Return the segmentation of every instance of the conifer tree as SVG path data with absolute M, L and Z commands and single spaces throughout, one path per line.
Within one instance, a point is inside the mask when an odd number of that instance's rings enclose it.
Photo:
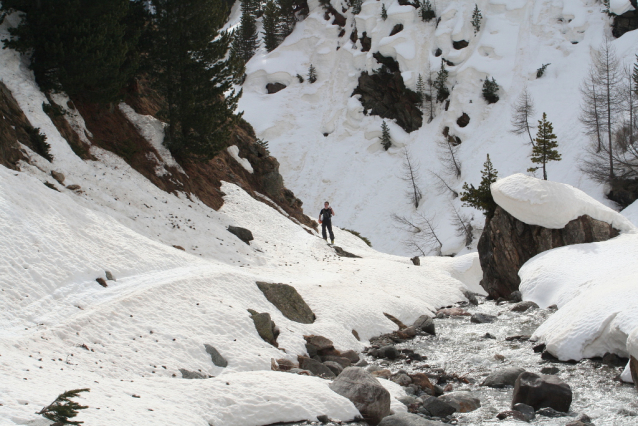
M 254 55 L 259 45 L 257 28 L 255 16 L 251 12 L 255 0 L 242 0 L 242 14 L 239 29 L 237 35 L 239 39 L 238 44 L 240 51 L 241 58 L 247 63 Z
M 482 176 L 481 182 L 478 188 L 476 188 L 471 184 L 464 183 L 461 195 L 461 201 L 463 201 L 465 206 L 470 206 L 482 211 L 487 216 L 491 216 L 494 212 L 497 206 L 492 196 L 490 187 L 492 183 L 496 182 L 498 172 L 494 168 L 488 153 L 487 159 L 481 172 Z
M 283 40 L 289 35 L 291 34 L 294 29 L 296 23 L 295 6 L 295 0 L 276 0 L 279 7 L 280 13 L 280 39 Z
M 437 101 L 442 102 L 449 97 L 449 90 L 446 85 L 449 72 L 445 68 L 444 63 L 445 62 L 441 61 L 441 67 L 433 84 L 437 91 Z
M 317 76 L 315 67 L 311 64 L 310 64 L 308 72 L 308 80 L 311 84 L 317 81 Z
M 477 34 L 480 30 L 481 25 L 482 17 L 481 11 L 478 9 L 478 5 L 475 4 L 475 7 L 472 16 L 472 21 L 471 21 L 474 28 L 474 34 Z
M 417 95 L 418 93 L 420 103 L 419 105 L 422 110 L 424 107 L 426 95 L 425 91 L 426 89 L 425 83 L 423 79 L 421 74 L 419 73 L 417 81 L 416 89 Z
M 381 143 L 383 147 L 386 151 L 392 146 L 392 139 L 391 139 L 388 126 L 384 120 L 381 127 L 382 130 Z
M 164 143 L 177 158 L 193 157 L 205 160 L 210 158 L 226 146 L 230 133 L 229 129 L 238 117 L 234 115 L 240 93 L 236 93 L 232 88 L 233 69 L 226 59 L 231 36 L 226 32 L 220 32 L 226 17 L 222 0 L 150 0 L 154 11 L 151 24 L 153 30 L 152 75 L 167 105 L 160 113 L 160 117 L 168 123 L 165 133 Z
M 531 161 L 536 164 L 542 164 L 543 174 L 543 179 L 547 180 L 546 164 L 550 161 L 561 161 L 561 156 L 557 151 L 558 146 L 557 139 L 553 132 L 553 126 L 551 122 L 547 121 L 546 117 L 546 113 L 543 113 L 542 120 L 539 120 L 536 143 L 532 150 Z M 531 172 L 537 171 L 539 167 L 533 167 L 527 170 Z
M 281 36 L 280 20 L 281 12 L 277 4 L 274 0 L 269 0 L 266 4 L 264 8 L 263 18 L 262 22 L 264 31 L 263 36 L 264 44 L 267 51 L 270 52 L 276 48 L 281 43 L 280 34 Z
M 430 0 L 425 0 L 421 5 L 419 9 L 419 14 L 423 22 L 428 22 L 435 18 L 436 16 L 431 3 Z
M 4 40 L 5 47 L 12 48 L 23 54 L 30 56 L 30 66 L 42 91 L 63 91 L 72 96 L 77 95 L 93 102 L 112 102 L 119 98 L 120 90 L 129 83 L 138 66 L 136 47 L 140 34 L 139 26 L 129 25 L 133 13 L 143 10 L 129 0 L 58 0 L 54 1 L 20 0 L 3 0 L 0 6 L 0 23 L 8 13 L 21 12 L 23 19 L 17 27 L 9 28 L 10 40 Z
M 77 416 L 79 410 L 88 408 L 88 406 L 84 406 L 72 400 L 71 398 L 78 397 L 81 392 L 90 392 L 90 389 L 87 388 L 83 389 L 78 389 L 67 391 L 61 394 L 50 404 L 37 413 L 59 425 L 79 425 L 85 422 L 69 420 L 70 419 Z
M 382 4 L 381 14 L 381 18 L 385 21 L 386 20 L 388 16 L 387 14 L 387 10 L 385 6 L 385 4 Z
M 496 82 L 492 76 L 492 79 L 486 78 L 483 85 L 482 94 L 485 100 L 490 104 L 498 102 L 499 98 L 498 93 L 499 86 Z
M 361 12 L 362 4 L 363 0 L 350 0 L 351 8 L 352 6 L 352 11 L 353 15 L 357 15 Z

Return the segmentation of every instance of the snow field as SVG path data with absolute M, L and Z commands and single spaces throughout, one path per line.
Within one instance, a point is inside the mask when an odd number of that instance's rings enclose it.
M 435 2 L 439 25 L 422 22 L 413 6 L 401 6 L 395 1 L 369 1 L 363 2 L 361 14 L 354 16 L 348 10 L 345 36 L 338 38 L 339 29 L 323 19 L 324 11 L 317 1 L 309 1 L 310 14 L 280 46 L 270 53 L 260 50 L 247 65 L 247 77 L 240 106 L 259 137 L 269 141 L 271 150 L 281 163 L 282 173 L 292 190 L 307 206 L 319 208 L 325 199 L 329 199 L 337 212 L 336 224 L 354 229 L 371 239 L 374 247 L 386 252 L 411 255 L 401 243 L 406 236 L 394 227 L 390 219 L 392 213 L 411 215 L 415 213 L 404 198 L 405 183 L 400 180 L 403 147 L 407 147 L 421 166 L 421 188 L 425 197 L 417 212 L 435 217 L 439 238 L 444 241 L 443 252 L 447 254 L 462 252 L 464 244 L 450 223 L 451 203 L 463 214 L 471 218 L 475 229 L 482 229 L 484 217 L 447 193 L 439 194 L 436 188 L 438 180 L 427 171 L 440 173 L 457 192 L 465 181 L 477 185 L 487 153 L 501 176 L 524 172 L 530 165 L 531 146 L 526 136 L 510 134 L 511 106 L 526 86 L 534 100 L 536 112 L 530 124 L 535 125 L 544 111 L 553 123 L 563 161 L 548 164 L 549 179 L 574 186 L 606 204 L 602 187 L 586 179 L 578 169 L 578 162 L 588 141 L 578 120 L 580 97 L 578 89 L 588 69 L 592 49 L 598 47 L 604 34 L 609 32 L 609 20 L 598 3 L 591 0 L 493 1 L 468 2 L 456 0 Z M 387 120 L 395 146 L 386 152 L 380 147 L 381 118 L 365 115 L 359 100 L 350 96 L 362 71 L 371 72 L 379 66 L 371 55 L 378 51 L 398 61 L 407 86 L 415 91 L 418 75 L 438 71 L 442 57 L 456 65 L 448 66 L 451 94 L 448 112 L 438 105 L 434 120 L 408 135 L 391 120 Z M 459 179 L 449 176 L 441 168 L 436 144 L 445 126 L 462 139 L 458 154 L 463 173 Z M 621 58 L 634 62 L 638 43 L 638 34 L 631 32 L 613 42 Z M 500 86 L 498 104 L 487 105 L 481 96 L 483 79 L 494 77 Z M 353 44 L 348 37 L 355 25 L 360 38 L 365 31 L 372 44 L 370 52 L 361 52 L 360 40 Z M 318 81 L 313 84 L 297 82 L 295 74 L 306 76 L 310 63 L 317 67 Z M 475 2 L 483 14 L 481 29 L 475 36 L 470 21 Z M 270 82 L 280 82 L 289 86 L 276 94 L 266 95 L 265 85 Z M 464 129 L 455 122 L 465 112 L 472 119 Z M 470 46 L 460 50 L 453 49 L 452 41 L 467 40 Z M 536 79 L 536 70 L 545 63 L 551 63 L 542 78 Z M 381 3 L 386 5 L 389 17 L 384 22 L 380 17 Z M 404 25 L 404 30 L 389 38 L 392 28 L 399 23 Z M 342 3 L 334 0 L 332 5 L 341 13 Z M 441 58 L 433 56 L 437 48 L 442 50 Z

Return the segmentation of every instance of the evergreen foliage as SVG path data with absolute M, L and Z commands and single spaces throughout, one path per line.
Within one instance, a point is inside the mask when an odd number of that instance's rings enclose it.
M 299 83 L 304 83 L 305 80 L 304 80 L 303 76 L 299 75 L 301 74 L 296 74 L 297 80 L 298 78 Z
M 384 3 L 383 5 L 382 3 L 381 16 L 380 14 L 381 18 L 385 21 L 386 20 L 388 16 L 387 14 L 387 10 Z
M 126 0 L 3 0 L 0 6 L 0 23 L 8 13 L 19 11 L 23 18 L 17 27 L 9 29 L 10 38 L 3 41 L 6 46 L 30 57 L 30 66 L 42 91 L 64 91 L 68 94 L 81 96 L 90 101 L 108 103 L 118 99 L 121 89 L 129 83 L 138 67 L 136 48 L 141 32 L 138 18 L 145 12 L 141 2 Z
M 558 144 L 556 136 L 553 132 L 553 126 L 551 122 L 547 121 L 546 117 L 546 113 L 543 113 L 542 120 L 539 120 L 537 135 L 535 139 L 536 143 L 532 150 L 531 161 L 536 164 L 542 164 L 543 174 L 543 179 L 547 180 L 546 164 L 550 161 L 561 161 L 561 155 L 557 152 Z M 539 167 L 533 167 L 527 170 L 531 172 L 537 171 Z
M 258 34 L 255 16 L 254 16 L 252 11 L 255 0 L 243 0 L 241 5 L 242 7 L 242 14 L 239 28 L 237 34 L 237 46 L 235 47 L 235 51 L 245 63 L 249 61 L 255 53 L 259 45 Z
M 289 35 L 291 34 L 294 29 L 296 23 L 295 6 L 295 0 L 276 0 L 279 7 L 280 13 L 280 39 L 283 40 Z
M 430 0 L 425 0 L 425 2 L 421 3 L 421 5 L 419 9 L 419 15 L 424 22 L 428 22 L 435 18 L 436 16 L 431 3 Z
M 167 123 L 164 143 L 177 158 L 193 157 L 205 160 L 211 158 L 226 146 L 230 133 L 230 127 L 237 118 L 234 114 L 241 91 L 237 94 L 232 88 L 233 66 L 225 59 L 229 48 L 230 34 L 218 30 L 223 26 L 226 14 L 221 0 L 150 0 L 153 11 L 151 26 L 153 41 L 151 54 L 152 62 L 152 76 L 167 105 L 158 115 Z
M 270 155 L 269 146 L 269 142 L 264 140 L 260 138 L 257 138 L 256 141 L 257 145 L 258 145 L 264 149 L 267 155 Z
M 498 173 L 491 162 L 488 153 L 487 159 L 481 172 L 482 178 L 478 188 L 476 188 L 471 184 L 464 183 L 463 188 L 463 192 L 461 192 L 461 201 L 463 201 L 465 206 L 470 206 L 482 211 L 487 216 L 491 216 L 494 212 L 497 206 L 492 196 L 491 192 L 490 185 L 496 181 Z
M 381 128 L 382 130 L 381 143 L 383 147 L 386 151 L 392 146 L 392 140 L 390 136 L 388 124 L 383 120 Z
M 449 97 L 449 90 L 446 85 L 447 84 L 447 80 L 449 73 L 445 68 L 443 60 L 441 62 L 441 67 L 433 84 L 434 87 L 437 91 L 437 101 L 442 102 Z
M 537 78 L 541 78 L 544 74 L 545 71 L 547 67 L 548 66 L 552 64 L 548 63 L 547 64 L 543 64 L 539 69 L 538 67 L 536 75 Z
M 263 18 L 262 22 L 263 26 L 263 38 L 265 47 L 268 52 L 270 52 L 276 48 L 281 42 L 281 12 L 277 3 L 273 0 L 269 0 L 266 4 L 264 8 Z
M 363 0 L 350 0 L 350 4 L 352 8 L 352 11 L 353 15 L 358 15 L 361 11 Z
M 316 68 L 311 64 L 310 64 L 308 72 L 308 80 L 311 84 L 317 81 L 317 79 Z
M 492 76 L 492 79 L 486 78 L 484 82 L 482 90 L 482 94 L 485 100 L 490 104 L 498 102 L 499 98 L 498 94 L 499 86 L 496 82 Z
M 478 9 L 478 5 L 475 4 L 475 7 L 472 16 L 472 20 L 471 22 L 474 28 L 474 34 L 477 34 L 480 30 L 481 25 L 482 17 L 481 11 Z
M 35 128 L 31 126 L 24 128 L 29 137 L 29 141 L 30 141 L 34 149 L 34 151 L 50 162 L 51 162 L 53 158 L 50 153 L 50 145 L 46 142 L 47 136 L 40 132 L 40 128 Z
M 426 97 L 426 86 L 421 74 L 419 73 L 417 81 L 416 90 L 417 93 L 419 97 L 419 106 L 423 109 Z
M 52 421 L 57 425 L 79 425 L 85 422 L 69 420 L 70 419 L 77 416 L 79 410 L 88 408 L 88 406 L 81 405 L 71 399 L 79 396 L 80 393 L 90 391 L 90 389 L 87 388 L 83 389 L 78 389 L 67 391 L 61 394 L 49 405 L 37 413 Z

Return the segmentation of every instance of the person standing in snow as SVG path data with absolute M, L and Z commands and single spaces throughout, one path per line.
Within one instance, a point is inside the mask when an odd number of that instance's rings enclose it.
M 327 200 L 324 204 L 324 208 L 320 211 L 319 222 L 322 226 L 322 233 L 323 239 L 327 241 L 326 229 L 328 229 L 329 235 L 330 235 L 331 243 L 334 244 L 334 235 L 332 229 L 331 221 L 331 217 L 335 215 L 334 210 L 329 206 L 329 202 Z

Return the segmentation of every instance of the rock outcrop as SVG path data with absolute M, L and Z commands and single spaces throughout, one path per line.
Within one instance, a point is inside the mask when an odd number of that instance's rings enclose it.
M 604 241 L 617 236 L 620 232 L 605 222 L 594 219 L 587 215 L 581 216 L 571 221 L 563 229 L 550 229 L 534 225 L 529 225 L 515 218 L 499 206 L 491 217 L 487 218 L 484 230 L 478 244 L 479 259 L 483 272 L 482 286 L 490 296 L 496 299 L 500 297 L 509 298 L 511 293 L 518 290 L 520 282 L 518 271 L 523 264 L 536 255 L 547 250 L 568 245 Z
M 614 16 L 612 27 L 612 32 L 613 36 L 617 38 L 620 37 L 627 32 L 638 29 L 638 0 L 630 0 L 634 10 L 626 12 L 623 14 L 618 16 Z

